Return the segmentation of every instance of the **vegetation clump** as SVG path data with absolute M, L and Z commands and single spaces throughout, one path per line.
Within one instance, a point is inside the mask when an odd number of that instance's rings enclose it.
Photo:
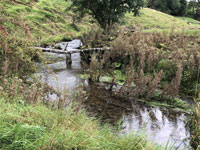
M 197 97 L 200 89 L 199 85 L 200 57 L 199 37 L 194 35 L 192 36 L 185 35 L 184 33 L 178 33 L 174 32 L 166 33 L 152 32 L 154 33 L 134 32 L 126 33 L 122 30 L 115 38 L 115 39 L 107 43 L 111 49 L 107 51 L 105 51 L 101 59 L 95 55 L 91 57 L 90 70 L 90 80 L 108 83 L 111 85 L 111 90 L 115 85 L 114 93 L 122 97 L 127 97 L 130 99 L 145 99 L 146 101 L 155 100 L 162 103 L 166 101 L 170 105 L 186 110 L 191 108 L 187 103 L 177 97 L 184 96 Z M 199 101 L 195 101 L 194 108 L 190 123 L 191 131 L 191 144 L 196 149 L 200 145 L 199 132 Z
M 195 104 L 193 110 L 194 108 L 190 124 L 191 130 L 191 143 L 192 147 L 195 147 L 193 148 L 198 150 L 200 147 L 200 106 L 199 97 L 195 99 Z
M 93 62 L 103 67 L 97 67 L 104 69 L 96 71 L 98 75 L 106 74 L 112 77 L 116 68 L 115 63 L 121 63 L 123 73 L 127 75 L 123 85 L 118 92 L 124 95 L 128 95 L 132 97 L 139 97 L 144 96 L 148 98 L 152 98 L 155 94 L 159 92 L 162 96 L 169 96 L 173 97 L 178 96 L 179 92 L 183 92 L 187 95 L 195 95 L 196 86 L 199 90 L 196 80 L 197 81 L 199 74 L 200 59 L 199 56 L 199 41 L 198 37 L 192 36 L 185 36 L 182 33 L 178 34 L 171 32 L 171 34 L 165 33 L 155 33 L 149 34 L 141 32 L 136 32 L 129 35 L 125 35 L 121 32 L 119 35 L 110 45 L 112 49 L 110 51 L 106 51 L 102 60 Z M 96 70 L 91 70 L 94 72 Z M 186 89 L 190 89 L 189 91 Z
M 27 35 L 24 35 L 24 37 L 16 35 L 16 36 L 9 35 L 6 30 L 0 25 L 1 30 L 0 31 L 1 35 L 0 33 L 0 49 L 1 47 L 0 54 L 1 52 L 0 59 L 0 75 L 9 76 L 15 75 L 22 76 L 27 75 L 34 72 L 36 68 L 35 61 L 39 60 L 39 57 L 40 53 L 32 50 L 31 47 L 33 44 L 34 43 L 30 41 L 32 40 L 28 38 Z

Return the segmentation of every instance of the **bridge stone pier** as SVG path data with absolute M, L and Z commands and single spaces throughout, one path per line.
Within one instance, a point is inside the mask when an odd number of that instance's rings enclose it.
M 68 54 L 66 54 L 66 65 L 71 65 L 72 63 L 72 58 L 70 53 Z

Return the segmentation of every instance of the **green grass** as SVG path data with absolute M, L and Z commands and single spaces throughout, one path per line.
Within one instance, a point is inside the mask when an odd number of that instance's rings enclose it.
M 196 20 L 192 18 L 186 17 L 176 17 L 182 20 L 188 21 L 187 22 L 188 24 L 199 25 L 200 25 L 200 21 Z
M 184 29 L 185 29 L 185 31 L 189 30 L 191 34 L 192 33 L 195 33 L 200 27 L 200 22 L 190 18 L 175 17 L 158 11 L 148 8 L 144 8 L 140 11 L 140 15 L 136 17 L 133 16 L 133 14 L 126 14 L 126 18 L 124 20 L 124 25 L 127 26 L 131 26 L 133 27 L 138 26 L 145 30 L 150 32 L 155 31 L 168 31 L 172 29 L 173 28 L 177 30 L 175 31 L 180 31 Z
M 11 22 L 9 20 L 19 20 L 24 24 L 28 25 L 29 28 L 31 33 L 32 38 L 42 43 L 51 43 L 59 41 L 64 39 L 69 40 L 76 37 L 80 36 L 85 32 L 90 29 L 92 25 L 89 22 L 87 18 L 83 19 L 83 21 L 82 22 L 77 24 L 77 29 L 73 27 L 72 20 L 72 12 L 68 11 L 68 12 L 64 11 L 70 6 L 70 1 L 60 0 L 41 0 L 37 2 L 31 2 L 30 0 L 22 1 L 17 0 L 16 4 L 11 2 L 7 0 L 0 2 L 0 6 L 3 12 L 2 12 L 0 17 L 10 19 L 5 22 L 3 23 L 3 27 L 7 29 L 10 34 L 15 34 L 19 35 L 20 32 L 25 32 L 21 29 Z
M 4 99 L 0 98 L 0 141 L 0 149 L 5 150 L 35 150 L 39 149 L 46 150 L 153 150 L 160 149 L 152 144 L 148 143 L 143 137 L 139 137 L 132 135 L 122 137 L 117 131 L 107 126 L 101 127 L 98 122 L 91 118 L 87 117 L 83 111 L 73 112 L 76 110 L 71 107 L 64 110 L 53 110 L 44 106 L 45 105 L 38 104 L 34 106 L 25 104 L 20 101 L 16 100 L 12 102 L 8 102 Z
M 94 28 L 95 24 L 91 24 L 88 17 L 83 18 L 82 22 L 76 24 L 76 28 L 72 23 L 72 18 L 74 14 L 70 11 L 65 11 L 70 5 L 71 1 L 59 0 L 41 0 L 37 2 L 33 2 L 30 0 L 23 1 L 19 0 L 15 3 L 11 3 L 9 0 L 5 0 L 0 2 L 1 11 L 1 15 L 0 17 L 9 19 L 3 23 L 3 27 L 6 28 L 9 33 L 19 35 L 20 33 L 24 33 L 24 29 L 21 28 L 9 20 L 16 20 L 21 22 L 21 24 L 25 24 L 29 27 L 32 38 L 38 42 L 38 45 L 44 44 L 51 44 L 63 40 L 69 40 L 73 38 L 82 36 L 86 32 Z M 134 17 L 133 14 L 126 14 L 125 18 L 123 18 L 124 25 L 127 27 L 132 27 L 134 28 L 138 26 L 142 28 L 147 32 L 158 31 L 168 31 L 172 28 L 176 28 L 177 30 L 181 30 L 184 28 L 188 34 L 200 34 L 199 30 L 200 26 L 199 22 L 193 19 L 189 18 L 174 17 L 152 9 L 146 8 L 141 10 L 139 17 Z

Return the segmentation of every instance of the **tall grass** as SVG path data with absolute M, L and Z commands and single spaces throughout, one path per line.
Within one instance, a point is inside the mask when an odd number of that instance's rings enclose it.
M 82 150 L 117 150 L 115 149 L 124 150 L 152 150 L 157 148 L 154 145 L 149 143 L 142 137 L 138 137 L 133 135 L 125 136 L 121 137 L 117 130 L 114 130 L 108 126 L 102 127 L 94 119 L 86 117 L 86 116 L 83 110 L 76 111 L 76 105 L 70 107 L 63 110 L 52 110 L 40 104 L 34 106 L 20 103 L 9 103 L 4 99 L 1 98 L 0 101 L 1 106 L 0 109 L 1 116 L 0 117 L 0 149 L 7 150 L 35 150 L 39 149 L 44 150 L 67 150 L 65 149 L 73 150 L 77 149 Z
M 193 110 L 192 118 L 191 119 L 191 144 L 195 149 L 199 150 L 200 148 L 200 102 L 199 98 L 196 98 L 195 100 L 195 104 Z

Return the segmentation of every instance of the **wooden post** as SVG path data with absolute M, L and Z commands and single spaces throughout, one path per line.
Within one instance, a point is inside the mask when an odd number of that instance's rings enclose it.
M 69 53 L 70 54 L 66 54 L 66 65 L 71 65 L 72 63 L 71 54 Z

